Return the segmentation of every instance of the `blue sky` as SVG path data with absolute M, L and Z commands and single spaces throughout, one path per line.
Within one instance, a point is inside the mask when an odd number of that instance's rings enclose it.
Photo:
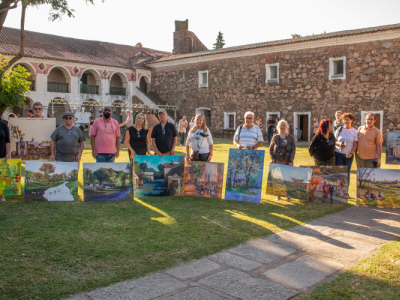
M 129 163 L 127 162 L 125 163 L 84 163 L 83 166 L 84 169 L 89 169 L 93 171 L 95 171 L 102 167 L 105 168 L 111 168 L 115 171 L 122 171 L 127 172 L 126 168 Z
M 273 176 L 278 179 L 282 179 L 286 181 L 291 181 L 291 178 L 300 179 L 304 179 L 304 182 L 308 182 L 311 178 L 312 170 L 307 168 L 293 167 L 285 166 L 287 165 L 270 164 L 270 170 L 272 167 Z
M 400 180 L 400 170 L 386 169 L 375 169 L 371 174 L 370 178 L 375 178 L 375 180 L 380 181 L 387 180 L 391 181 L 396 180 Z
M 65 172 L 69 172 L 74 169 L 78 169 L 78 163 L 76 162 L 58 162 L 38 161 L 26 161 L 25 164 L 25 169 L 28 170 L 35 172 L 42 172 L 38 169 L 42 166 L 43 163 L 51 163 L 56 166 L 55 172 L 51 174 L 60 174 Z
M 149 168 L 154 168 L 152 169 L 158 170 L 158 168 L 157 168 L 159 164 L 170 163 L 173 159 L 175 163 L 178 160 L 180 156 L 174 155 L 176 156 L 165 156 L 162 158 L 161 158 L 158 156 L 134 156 L 134 161 L 138 161 L 139 165 L 142 163 L 146 162 Z

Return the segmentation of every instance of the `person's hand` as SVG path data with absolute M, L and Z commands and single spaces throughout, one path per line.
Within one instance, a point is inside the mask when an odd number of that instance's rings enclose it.
M 97 153 L 97 152 L 94 148 L 92 151 L 92 155 L 94 159 L 96 159 L 98 154 Z
M 377 168 L 380 168 L 381 166 L 381 161 L 379 160 L 378 159 Z
M 290 163 L 287 165 L 292 166 L 293 166 L 293 163 Z
M 171 151 L 171 155 L 175 155 L 175 150 L 173 148 Z
M 275 163 L 275 159 L 271 159 L 270 163 Z
M 348 158 L 350 158 L 354 155 L 351 153 L 347 153 L 346 156 Z
M 211 153 L 208 157 L 207 162 L 210 162 L 212 157 L 212 155 Z
M 242 145 L 238 144 L 237 147 L 238 149 L 242 149 L 243 148 Z
M 54 155 L 50 155 L 49 159 L 47 160 L 51 161 L 55 161 L 55 156 Z
M 79 152 L 76 157 L 76 160 L 79 164 L 81 159 L 81 155 Z
M 119 151 L 118 149 L 115 153 L 115 158 L 118 158 L 119 156 Z
M 162 158 L 163 156 L 163 154 L 159 151 L 157 151 L 156 154 L 160 157 Z
M 343 142 L 340 142 L 340 147 L 342 148 L 346 147 L 345 146 Z
M 130 153 L 130 158 L 133 159 L 133 156 L 136 155 L 135 151 L 132 150 Z

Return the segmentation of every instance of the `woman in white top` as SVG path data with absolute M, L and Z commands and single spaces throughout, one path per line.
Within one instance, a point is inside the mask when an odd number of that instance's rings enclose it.
M 190 122 L 189 125 L 189 130 L 193 128 L 194 125 L 195 127 L 195 117 L 193 117 Z
M 212 137 L 210 131 L 206 126 L 204 116 L 200 114 L 197 114 L 194 121 L 195 124 L 189 131 L 186 144 L 186 161 L 202 161 L 209 162 L 213 154 L 213 142 Z M 190 146 L 192 150 L 190 154 Z

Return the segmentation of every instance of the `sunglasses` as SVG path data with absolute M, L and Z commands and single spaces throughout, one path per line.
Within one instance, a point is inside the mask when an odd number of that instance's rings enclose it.
M 39 110 L 39 111 L 43 109 L 41 108 L 33 108 L 33 110 Z
M 69 120 L 73 120 L 73 117 L 64 117 L 64 119 Z
M 137 137 L 140 138 L 141 136 L 140 137 L 140 132 L 138 130 L 137 135 Z

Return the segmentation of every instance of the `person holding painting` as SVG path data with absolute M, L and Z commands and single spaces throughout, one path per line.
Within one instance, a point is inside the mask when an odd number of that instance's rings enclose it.
M 233 142 L 235 146 L 239 149 L 250 149 L 254 150 L 262 146 L 263 140 L 262 132 L 259 127 L 254 124 L 255 116 L 253 112 L 249 111 L 245 113 L 244 118 L 245 124 L 238 127 L 235 133 Z
M 312 139 L 310 144 L 309 149 L 310 156 L 312 156 L 314 160 L 316 166 L 335 166 L 335 137 L 332 132 L 333 128 L 332 123 L 330 119 L 325 119 L 320 122 L 318 129 L 316 133 Z
M 4 120 L 0 119 L 0 158 L 5 159 L 6 159 L 10 158 L 10 139 L 8 123 Z M 5 201 L 5 197 L 0 195 L 0 201 Z
M 159 124 L 155 125 L 152 131 L 151 136 L 153 149 L 155 150 L 156 155 L 162 157 L 165 155 L 175 155 L 175 149 L 177 142 L 177 131 L 174 125 L 168 122 L 168 116 L 167 111 L 163 109 L 158 112 L 158 115 L 160 122 Z
M 210 130 L 206 127 L 204 116 L 199 113 L 195 118 L 195 126 L 189 130 L 188 137 L 186 143 L 186 161 L 200 161 L 207 162 L 211 161 L 213 153 L 213 141 Z M 190 153 L 190 148 L 193 150 Z
M 132 162 L 134 155 L 143 155 L 150 154 L 151 136 L 151 129 L 148 129 L 148 125 L 146 116 L 142 113 L 139 113 L 135 119 L 135 123 L 127 129 L 126 134 L 125 141 L 125 145 L 127 146 L 129 153 L 129 157 Z

